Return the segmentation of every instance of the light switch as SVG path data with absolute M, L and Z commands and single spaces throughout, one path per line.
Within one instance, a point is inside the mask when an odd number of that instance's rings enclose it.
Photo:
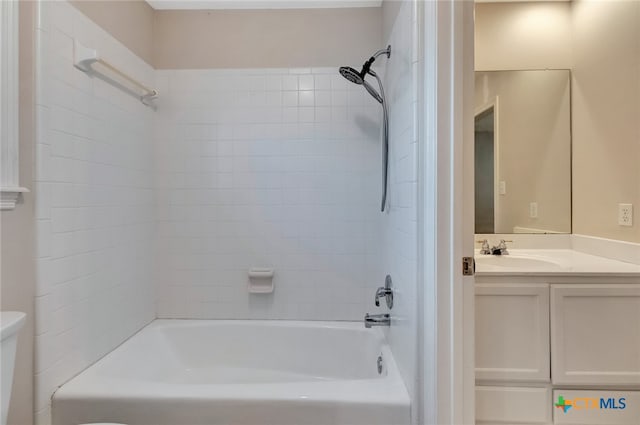
M 499 184 L 499 194 L 502 195 L 506 195 L 506 181 L 500 181 Z
M 530 218 L 537 218 L 538 216 L 538 206 L 537 202 L 531 202 L 529 205 L 529 214 Z

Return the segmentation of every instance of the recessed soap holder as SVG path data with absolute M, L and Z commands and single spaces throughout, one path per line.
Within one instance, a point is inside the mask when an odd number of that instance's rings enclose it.
M 274 273 L 274 268 L 260 268 L 256 267 L 250 269 L 248 273 L 249 278 L 248 289 L 248 293 L 263 294 L 272 293 L 274 290 L 274 285 L 273 281 Z

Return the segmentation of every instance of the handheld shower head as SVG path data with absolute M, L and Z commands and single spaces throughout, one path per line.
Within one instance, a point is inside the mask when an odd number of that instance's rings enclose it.
M 362 83 L 369 94 L 380 103 L 383 103 L 384 99 L 383 98 L 375 89 L 370 83 L 365 80 L 361 80 L 364 82 Z
M 361 71 L 359 72 L 351 67 L 340 67 L 339 71 L 342 76 L 354 84 L 363 85 L 369 94 L 380 103 L 383 103 L 384 98 L 367 82 L 365 78 L 367 74 L 374 76 L 380 85 L 380 81 L 376 73 L 371 68 L 371 66 L 378 56 L 383 55 L 383 54 L 390 58 L 391 48 L 389 45 L 386 49 L 382 49 L 376 52 L 364 63 Z
M 340 74 L 345 78 L 351 82 L 355 84 L 362 85 L 364 81 L 363 77 L 359 72 L 354 69 L 350 67 L 340 67 L 339 70 Z
M 383 133 L 382 156 L 383 167 L 382 176 L 383 182 L 381 206 L 381 211 L 385 210 L 387 195 L 388 167 L 389 142 L 388 117 L 388 111 L 386 103 L 384 90 L 382 82 L 378 75 L 370 67 L 379 55 L 386 55 L 389 59 L 391 52 L 390 44 L 386 49 L 382 49 L 374 53 L 364 64 L 360 72 L 350 67 L 340 67 L 339 71 L 342 76 L 354 84 L 363 85 L 369 94 L 381 104 L 383 111 Z M 377 81 L 380 93 L 364 78 L 368 75 L 373 76 Z
M 358 72 L 354 69 L 350 67 L 341 67 L 339 70 L 340 74 L 349 81 L 355 84 L 363 85 L 368 92 L 379 102 L 382 103 L 383 99 L 382 98 L 375 89 L 371 86 L 369 82 L 364 79 L 362 74 Z M 372 75 L 376 75 L 373 71 L 369 70 L 368 73 Z

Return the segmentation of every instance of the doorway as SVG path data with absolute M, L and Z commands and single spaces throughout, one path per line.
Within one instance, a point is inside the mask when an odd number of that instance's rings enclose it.
M 474 185 L 475 215 L 475 234 L 495 234 L 496 204 L 497 200 L 495 192 L 497 164 L 495 160 L 497 154 L 495 120 L 495 105 L 492 105 L 478 113 L 475 117 L 474 126 L 474 144 L 475 148 L 474 159 L 474 168 L 475 172 Z

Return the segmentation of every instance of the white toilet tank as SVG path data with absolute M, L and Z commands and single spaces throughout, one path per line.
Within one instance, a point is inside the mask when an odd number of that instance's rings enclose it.
M 24 323 L 26 315 L 21 312 L 0 312 L 0 337 L 1 343 L 0 347 L 1 371 L 2 371 L 0 392 L 3 396 L 1 398 L 1 425 L 6 425 L 14 370 L 18 331 Z

